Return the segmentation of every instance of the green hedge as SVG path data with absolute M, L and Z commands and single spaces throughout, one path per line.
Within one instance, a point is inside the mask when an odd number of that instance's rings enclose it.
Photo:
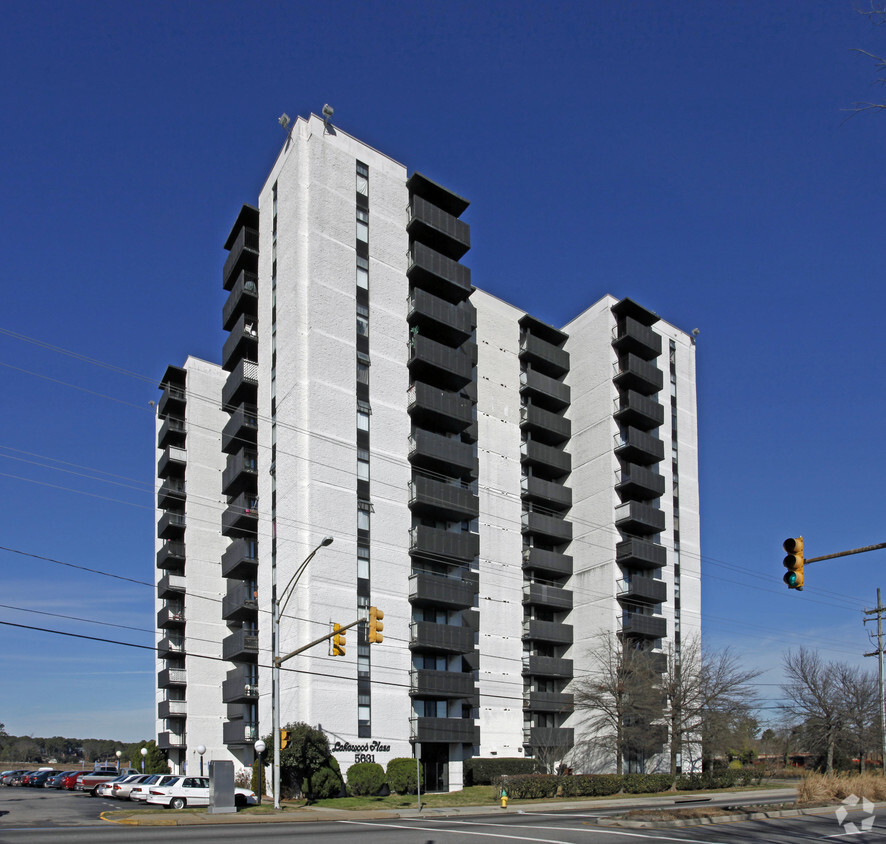
M 505 757 L 501 758 L 474 758 L 464 761 L 464 783 L 466 787 L 476 785 L 488 785 L 493 783 L 502 776 L 511 775 L 534 774 L 544 769 L 538 760 L 521 757 Z
M 312 799 L 326 799 L 339 797 L 343 788 L 343 781 L 337 761 L 330 756 L 330 764 L 322 767 L 310 777 L 310 790 Z M 303 791 L 308 791 L 307 780 L 303 787 Z
M 509 797 L 520 799 L 533 799 L 563 797 L 598 796 L 606 796 L 622 792 L 629 793 L 655 793 L 669 790 L 675 779 L 668 774 L 632 774 L 626 775 L 604 774 L 559 776 L 533 774 L 535 775 L 517 775 L 497 778 L 495 784 L 498 790 L 505 784 Z
M 385 784 L 386 778 L 384 769 L 380 764 L 372 762 L 363 762 L 352 765 L 347 772 L 347 783 L 349 795 L 358 796 L 368 796 L 377 794 Z
M 399 757 L 389 761 L 387 768 L 387 781 L 391 791 L 400 794 L 414 793 L 416 789 L 416 759 L 405 757 Z

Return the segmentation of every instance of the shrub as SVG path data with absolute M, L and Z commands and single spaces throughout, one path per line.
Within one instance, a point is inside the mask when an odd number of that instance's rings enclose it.
M 416 791 L 416 763 L 414 759 L 405 757 L 391 759 L 387 767 L 387 781 L 391 791 L 401 794 L 405 794 Z M 422 775 L 422 786 L 423 784 L 423 773 Z
M 335 763 L 320 768 L 310 779 L 310 786 L 306 781 L 303 787 L 303 791 L 310 790 L 312 799 L 327 799 L 341 796 L 343 786 L 343 782 L 338 764 L 334 758 L 330 756 L 330 763 Z
M 261 792 L 267 792 L 267 773 L 268 769 L 267 765 L 262 773 L 261 787 L 259 784 L 259 777 L 260 763 L 257 758 L 253 763 L 250 769 L 245 768 L 240 771 L 235 778 L 235 785 L 238 787 L 248 787 L 257 795 Z
M 628 774 L 623 776 L 623 790 L 628 793 L 638 794 L 641 793 L 657 793 L 669 790 L 672 786 L 675 778 L 669 774 Z
M 474 758 L 464 761 L 464 786 L 481 785 L 490 785 L 503 776 L 539 773 L 543 771 L 543 766 L 538 760 L 521 757 L 505 757 L 501 758 Z
M 364 796 L 377 794 L 385 784 L 386 779 L 384 769 L 380 764 L 372 762 L 355 763 L 348 769 L 347 778 L 348 792 L 355 796 Z

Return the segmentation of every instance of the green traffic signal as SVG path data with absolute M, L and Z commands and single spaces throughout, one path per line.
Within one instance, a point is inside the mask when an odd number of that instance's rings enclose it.
M 787 538 L 783 543 L 783 547 L 787 554 L 784 559 L 783 564 L 788 570 L 783 579 L 788 588 L 802 591 L 804 584 L 804 542 L 803 537 Z

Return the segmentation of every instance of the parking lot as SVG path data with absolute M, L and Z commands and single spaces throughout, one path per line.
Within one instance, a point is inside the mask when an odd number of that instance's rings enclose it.
M 0 829 L 21 828 L 37 828 L 69 826 L 84 826 L 102 824 L 100 817 L 102 811 L 125 809 L 131 811 L 145 810 L 145 804 L 99 797 L 93 798 L 84 793 L 42 788 L 16 787 L 0 787 Z M 149 810 L 156 811 L 157 807 L 151 806 Z

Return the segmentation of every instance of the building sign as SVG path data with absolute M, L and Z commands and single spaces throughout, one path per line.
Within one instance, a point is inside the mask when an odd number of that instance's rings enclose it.
M 346 742 L 336 741 L 330 748 L 331 754 L 340 753 L 355 753 L 355 763 L 368 762 L 376 762 L 375 753 L 386 753 L 390 752 L 390 745 L 375 741 L 362 744 L 353 744 Z

